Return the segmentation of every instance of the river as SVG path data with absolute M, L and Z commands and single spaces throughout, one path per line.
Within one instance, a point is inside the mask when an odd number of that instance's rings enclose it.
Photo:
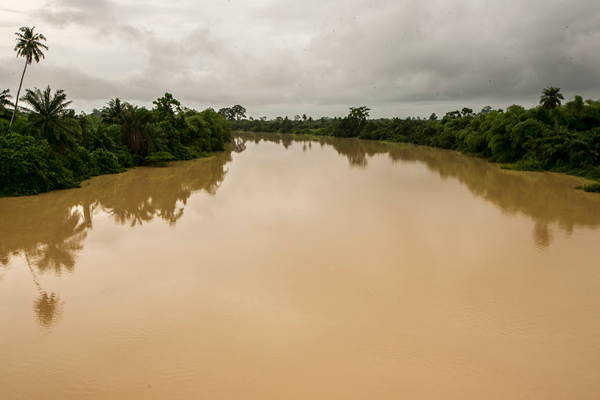
M 573 190 L 582 180 L 560 174 L 505 171 L 474 157 L 423 146 L 289 135 L 244 133 L 213 158 L 171 163 L 168 168 L 137 168 L 122 174 L 97 177 L 83 183 L 80 189 L 56 191 L 32 197 L 0 199 L 0 399 L 513 399 L 596 399 L 600 390 L 600 195 Z

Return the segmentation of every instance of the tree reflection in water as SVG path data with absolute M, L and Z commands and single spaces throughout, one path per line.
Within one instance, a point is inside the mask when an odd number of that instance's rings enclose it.
M 24 256 L 40 296 L 34 301 L 33 308 L 37 319 L 43 330 L 50 331 L 52 324 L 57 321 L 62 312 L 63 303 L 57 294 L 45 291 L 39 281 L 39 277 L 45 274 L 53 274 L 57 276 L 74 271 L 78 254 L 83 248 L 83 243 L 93 225 L 93 214 L 98 211 L 104 211 L 113 218 L 115 222 L 133 227 L 147 223 L 158 217 L 173 226 L 181 219 L 187 201 L 194 192 L 203 191 L 211 195 L 215 195 L 226 175 L 226 164 L 232 160 L 232 151 L 243 151 L 245 143 L 238 141 L 212 158 L 173 163 L 169 168 L 138 168 L 119 175 L 102 176 L 84 183 L 81 189 L 56 191 L 32 197 L 0 199 L 0 280 L 3 272 L 10 267 L 11 259 L 16 256 Z
M 536 246 L 541 249 L 549 247 L 553 238 L 551 226 L 555 225 L 569 236 L 577 226 L 597 229 L 600 225 L 600 195 L 575 190 L 572 181 L 559 174 L 530 172 L 521 172 L 502 170 L 496 165 L 477 158 L 452 151 L 408 144 L 392 143 L 365 140 L 269 133 L 237 132 L 234 136 L 247 142 L 258 143 L 262 141 L 283 144 L 287 149 L 294 141 L 303 145 L 313 142 L 319 143 L 323 146 L 332 146 L 338 154 L 346 157 L 352 167 L 367 168 L 369 157 L 387 154 L 393 162 L 407 164 L 420 163 L 444 179 L 456 179 L 467 187 L 472 194 L 494 204 L 504 213 L 510 215 L 524 215 L 532 219 L 535 223 L 532 235 Z
M 528 173 L 500 170 L 497 165 L 451 151 L 406 144 L 393 144 L 362 140 L 261 133 L 239 133 L 226 150 L 209 159 L 173 163 L 167 168 L 139 168 L 117 175 L 96 177 L 79 189 L 52 192 L 32 197 L 0 199 L 0 279 L 14 256 L 22 256 L 27 260 L 32 278 L 40 294 L 33 306 L 39 325 L 48 331 L 60 316 L 63 304 L 58 295 L 44 290 L 37 277 L 49 273 L 59 276 L 65 272 L 72 273 L 89 230 L 93 228 L 93 214 L 101 210 L 111 216 L 117 223 L 135 227 L 159 218 L 173 226 L 182 218 L 187 201 L 194 192 L 203 191 L 214 196 L 227 175 L 226 165 L 232 160 L 232 152 L 243 152 L 248 142 L 259 143 L 263 141 L 281 144 L 287 149 L 295 143 L 300 143 L 305 151 L 312 148 L 312 142 L 331 147 L 339 154 L 347 158 L 352 167 L 367 169 L 369 158 L 386 153 L 394 163 L 421 163 L 444 179 L 456 179 L 467 187 L 472 194 L 497 206 L 505 214 L 529 216 L 534 222 L 533 237 L 538 248 L 547 248 L 552 242 L 552 224 L 570 235 L 576 227 L 588 227 L 597 229 L 600 225 L 600 196 L 573 190 L 572 182 L 559 175 L 546 173 Z

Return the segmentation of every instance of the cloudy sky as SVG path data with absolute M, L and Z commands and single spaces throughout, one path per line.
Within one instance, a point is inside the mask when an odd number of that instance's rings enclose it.
M 24 63 L 14 52 L 14 33 L 22 26 L 33 26 L 47 37 L 46 59 L 28 68 L 23 87 L 50 87 L 65 89 L 76 110 L 88 112 L 117 97 L 148 108 L 153 100 L 168 91 L 190 108 L 218 108 L 240 104 L 246 107 L 249 115 L 273 117 L 306 113 L 314 117 L 347 115 L 348 106 L 370 106 L 372 117 L 428 116 L 435 111 L 438 115 L 466 106 L 478 111 L 487 104 L 499 109 L 515 103 L 529 108 L 537 103 L 542 87 L 559 86 L 567 99 L 577 94 L 596 100 L 600 98 L 600 7 L 597 0 L 417 0 L 309 0 L 299 1 L 277 0 L 146 0 L 0 0 L 0 89 L 9 88 L 15 95 Z

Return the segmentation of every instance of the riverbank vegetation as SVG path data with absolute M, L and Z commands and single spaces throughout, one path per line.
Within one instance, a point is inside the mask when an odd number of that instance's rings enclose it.
M 322 118 L 314 121 L 311 117 L 296 115 L 293 119 L 279 117 L 273 120 L 248 118 L 244 119 L 228 117 L 235 131 L 291 133 L 341 137 L 355 137 L 360 139 L 410 143 L 454 150 L 464 153 L 470 153 L 496 163 L 504 164 L 502 168 L 523 171 L 543 171 L 562 172 L 600 181 L 600 101 L 584 100 L 580 95 L 562 105 L 560 89 L 551 87 L 543 90 L 539 106 L 527 110 L 520 105 L 513 105 L 504 110 L 493 110 L 489 105 L 477 113 L 467 108 L 446 113 L 441 119 L 434 114 L 427 118 L 416 118 L 368 119 L 370 110 L 366 107 L 351 108 L 348 116 L 341 118 Z M 582 190 L 600 192 L 600 183 L 581 187 Z
M 10 110 L 9 92 L 4 90 L 0 112 L 0 194 L 7 196 L 30 195 L 57 189 L 76 187 L 80 182 L 93 176 L 122 172 L 127 168 L 142 165 L 164 166 L 171 160 L 188 160 L 211 155 L 215 151 L 223 151 L 225 143 L 231 141 L 231 127 L 226 119 L 211 108 L 200 112 L 184 107 L 168 93 L 154 101 L 154 107 L 150 109 L 135 106 L 118 98 L 109 101 L 102 110 L 95 110 L 89 114 L 78 114 L 68 108 L 71 103 L 63 90 L 53 91 L 48 86 L 45 90 L 27 88 L 20 100 L 27 107 L 20 107 L 11 126 L 9 119 L 15 113 Z

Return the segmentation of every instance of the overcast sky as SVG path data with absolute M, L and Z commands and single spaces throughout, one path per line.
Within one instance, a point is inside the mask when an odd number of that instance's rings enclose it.
M 487 104 L 499 109 L 515 103 L 529 108 L 536 104 L 543 87 L 558 86 L 568 100 L 577 94 L 596 100 L 600 99 L 600 6 L 597 0 L 419 0 L 339 1 L 317 0 L 292 1 L 280 0 L 160 0 L 0 0 L 0 90 L 8 87 L 15 96 L 25 61 L 14 53 L 14 33 L 22 26 L 33 26 L 47 37 L 46 59 L 28 68 L 23 87 L 64 89 L 77 112 L 100 108 L 110 99 L 117 97 L 150 108 L 152 100 L 169 91 L 186 106 L 197 109 L 218 108 L 240 104 L 246 107 L 248 115 L 273 117 L 306 113 L 314 117 L 347 115 L 348 106 L 370 106 L 372 118 L 440 115 L 466 106 L 478 111 Z

